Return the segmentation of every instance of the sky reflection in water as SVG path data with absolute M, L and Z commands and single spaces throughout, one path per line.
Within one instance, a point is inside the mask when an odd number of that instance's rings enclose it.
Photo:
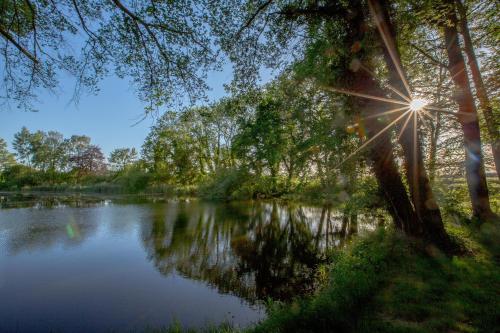
M 307 293 L 314 280 L 313 269 L 325 259 L 325 248 L 341 245 L 351 234 L 373 228 L 363 216 L 345 216 L 328 208 L 260 203 L 218 204 L 198 202 L 162 202 L 72 197 L 5 197 L 1 198 L 0 225 L 0 331 L 33 332 L 53 331 L 78 332 L 140 329 L 167 325 L 175 320 L 189 327 L 228 321 L 241 327 L 257 321 L 265 315 L 261 300 L 269 298 L 287 300 L 295 293 Z

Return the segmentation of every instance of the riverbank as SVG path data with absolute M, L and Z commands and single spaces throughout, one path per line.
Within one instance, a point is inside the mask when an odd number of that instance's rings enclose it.
M 460 256 L 448 258 L 432 247 L 427 247 L 394 231 L 389 223 L 375 230 L 374 217 L 364 216 L 359 212 L 354 234 L 344 211 L 321 207 L 301 208 L 292 203 L 282 205 L 277 201 L 218 203 L 137 195 L 73 194 L 56 195 L 52 192 L 21 193 L 16 206 L 9 206 L 10 193 L 0 192 L 2 208 L 28 207 L 46 208 L 59 207 L 97 207 L 96 216 L 77 217 L 81 214 L 90 214 L 91 210 L 30 210 L 31 217 L 8 217 L 4 221 L 13 221 L 12 230 L 26 224 L 25 233 L 13 234 L 10 243 L 19 251 L 21 243 L 32 249 L 32 242 L 82 244 L 99 230 L 136 230 L 119 226 L 138 226 L 141 230 L 141 247 L 146 249 L 160 272 L 169 272 L 170 265 L 197 279 L 201 278 L 226 293 L 230 290 L 250 299 L 275 299 L 266 303 L 269 309 L 267 319 L 245 330 L 249 332 L 413 332 L 494 332 L 500 317 L 500 247 L 498 243 L 500 232 L 498 225 L 484 224 L 480 227 L 459 213 L 466 208 L 455 203 L 451 192 L 447 206 L 454 206 L 455 212 L 444 210 L 447 230 L 462 250 Z M 230 262 L 220 262 L 220 266 L 203 266 L 203 262 L 213 262 L 202 256 L 194 262 L 190 248 L 205 256 L 216 253 L 223 243 Z M 243 267 L 261 277 L 256 285 L 234 287 L 249 280 L 234 274 L 237 267 Z M 207 328 L 200 332 L 240 332 L 229 325 Z M 187 332 L 179 324 L 167 328 L 150 330 L 146 332 Z M 141 200 L 145 202 L 166 203 L 150 205 L 127 205 Z M 311 257 L 315 246 L 325 250 Z M 133 237 L 126 241 L 127 248 L 135 241 Z M 101 227 L 111 222 L 113 228 Z M 38 215 L 51 217 L 39 220 Z M 111 255 L 109 264 L 116 263 Z M 120 223 L 114 224 L 116 215 Z
M 338 205 L 348 201 L 351 210 L 375 206 L 383 206 L 375 180 L 371 178 L 358 179 L 355 185 L 348 188 L 340 183 L 332 184 L 322 184 L 313 181 L 307 184 L 295 184 L 291 186 L 286 186 L 286 180 L 281 179 L 274 189 L 269 177 L 249 177 L 236 172 L 223 174 L 213 179 L 190 185 L 171 184 L 154 180 L 152 175 L 140 172 L 130 172 L 123 174 L 84 178 L 79 182 L 60 182 L 52 183 L 44 181 L 36 182 L 28 182 L 15 179 L 8 181 L 0 182 L 0 191 L 11 193 L 43 193 L 66 194 L 113 195 L 143 195 L 187 198 L 196 197 L 207 200 L 222 201 L 233 201 L 257 199 L 277 199 L 288 201 L 316 204 L 327 204 Z M 464 213 L 464 218 L 470 210 L 468 189 L 464 178 L 443 178 L 437 179 L 433 187 L 436 196 L 443 210 L 450 208 L 457 208 Z M 490 197 L 490 201 L 493 211 L 500 211 L 500 181 L 495 177 L 489 177 L 488 182 Z
M 334 254 L 328 267 L 323 267 L 324 278 L 323 287 L 311 297 L 297 299 L 289 304 L 274 304 L 267 319 L 243 332 L 475 332 L 497 332 L 500 318 L 500 251 L 495 241 L 500 235 L 499 226 L 485 225 L 481 228 L 453 225 L 448 230 L 463 249 L 464 255 L 448 258 L 432 247 L 426 247 L 393 231 L 378 230 L 366 237 L 359 238 L 346 248 Z M 241 332 L 226 326 L 218 328 L 209 327 L 201 332 Z M 192 332 L 177 326 L 166 329 L 147 331 L 175 333 Z

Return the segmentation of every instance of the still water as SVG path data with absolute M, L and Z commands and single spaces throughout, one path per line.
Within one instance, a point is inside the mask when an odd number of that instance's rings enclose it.
M 373 228 L 370 217 L 347 216 L 329 208 L 279 204 L 275 202 L 256 202 L 219 204 L 191 201 L 134 200 L 119 198 L 110 199 L 73 196 L 60 197 L 38 196 L 4 196 L 0 200 L 0 332 L 81 332 L 140 331 L 147 327 L 162 327 L 177 322 L 188 328 L 227 322 L 242 328 L 265 317 L 264 301 L 270 299 L 287 301 L 292 295 L 309 293 L 314 285 L 314 268 L 324 260 L 327 249 L 342 245 L 352 234 Z

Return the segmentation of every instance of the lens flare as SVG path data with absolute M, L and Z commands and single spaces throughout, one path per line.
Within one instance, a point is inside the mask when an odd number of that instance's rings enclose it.
M 428 103 L 428 101 L 424 99 L 418 99 L 418 98 L 410 101 L 409 106 L 411 111 L 419 111 L 426 107 Z

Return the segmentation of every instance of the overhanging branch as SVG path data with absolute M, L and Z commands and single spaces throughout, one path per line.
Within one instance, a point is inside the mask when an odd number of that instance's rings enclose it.
M 11 43 L 21 52 L 34 63 L 38 64 L 39 62 L 35 55 L 34 55 L 19 43 L 18 43 L 12 35 L 1 26 L 0 27 L 0 33 L 7 41 Z
M 421 48 L 415 44 L 411 43 L 410 45 L 416 50 L 432 62 L 442 67 L 447 68 L 448 68 L 448 66 L 447 64 L 442 62 L 434 57 L 428 52 Z

